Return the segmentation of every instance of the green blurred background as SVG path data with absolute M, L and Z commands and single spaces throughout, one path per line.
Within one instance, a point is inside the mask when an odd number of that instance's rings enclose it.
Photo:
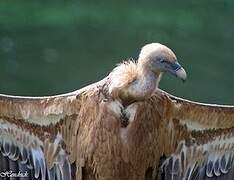
M 197 0 L 191 1 L 183 0 L 175 2 L 166 0 L 162 1 L 151 0 L 145 1 L 112 1 L 108 0 L 96 1 L 84 0 L 80 1 L 64 0 L 30 0 L 1 0 L 0 5 L 0 93 L 19 95 L 37 96 L 58 94 L 72 91 L 99 80 L 106 76 L 118 62 L 130 57 L 137 58 L 140 49 L 144 44 L 152 42 L 160 42 L 167 45 L 175 51 L 180 62 L 188 72 L 188 80 L 184 84 L 179 80 L 167 74 L 163 78 L 159 87 L 175 95 L 198 101 L 213 103 L 234 104 L 234 82 L 233 78 L 234 72 L 234 0 Z

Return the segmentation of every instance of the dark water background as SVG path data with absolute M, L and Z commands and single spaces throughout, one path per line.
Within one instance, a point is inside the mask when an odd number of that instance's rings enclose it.
M 108 0 L 96 1 L 84 0 L 80 1 L 64 0 L 30 0 L 1 0 L 0 5 L 0 93 L 19 95 L 37 96 L 59 94 L 75 90 L 101 79 L 109 73 L 115 64 L 129 57 L 137 57 L 140 47 L 149 42 L 160 42 L 169 46 L 175 51 L 180 62 L 188 72 L 188 79 L 185 84 L 173 77 L 165 74 L 160 85 L 161 88 L 175 95 L 203 102 L 229 104 L 234 104 L 234 0 L 219 0 L 170 1 L 166 0 L 162 1 L 151 0 L 145 1 L 112 1 Z

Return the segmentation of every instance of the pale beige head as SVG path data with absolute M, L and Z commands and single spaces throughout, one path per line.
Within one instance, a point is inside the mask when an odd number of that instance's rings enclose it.
M 151 71 L 157 74 L 163 72 L 168 72 L 180 78 L 184 81 L 185 80 L 187 76 L 185 71 L 182 66 L 178 63 L 177 58 L 173 51 L 166 46 L 159 43 L 152 43 L 144 46 L 141 51 L 138 60 L 138 67 L 143 69 L 147 71 Z

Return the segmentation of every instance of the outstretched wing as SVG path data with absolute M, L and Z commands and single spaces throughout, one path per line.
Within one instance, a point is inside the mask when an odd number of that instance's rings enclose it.
M 194 102 L 175 97 L 162 91 L 158 92 L 167 96 L 170 102 L 170 117 L 174 124 L 174 128 L 173 132 L 180 131 L 180 133 L 175 133 L 175 138 L 173 138 L 174 149 L 167 155 L 167 159 L 164 162 L 161 167 L 162 172 L 165 174 L 165 179 L 183 180 L 181 179 L 195 179 L 199 180 L 208 179 L 222 179 L 229 180 L 233 179 L 234 173 L 234 106 L 213 105 Z
M 79 124 L 78 125 L 79 120 L 78 115 L 82 105 L 84 97 L 102 82 L 100 82 L 72 93 L 62 95 L 47 97 L 23 97 L 0 95 L 0 174 L 1 178 L 9 179 L 9 177 L 22 177 L 22 179 L 71 179 L 71 165 L 76 159 L 77 146 L 76 141 L 76 137 Z

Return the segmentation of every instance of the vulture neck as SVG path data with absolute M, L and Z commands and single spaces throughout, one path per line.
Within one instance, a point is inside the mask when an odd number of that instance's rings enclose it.
M 150 69 L 149 67 L 141 63 L 138 63 L 137 66 L 137 78 L 135 82 L 135 83 L 132 84 L 130 88 L 134 93 L 135 90 L 136 95 L 140 100 L 151 97 L 151 96 L 155 91 L 159 84 L 161 78 L 161 74 L 160 72 L 156 73 L 151 70 Z

